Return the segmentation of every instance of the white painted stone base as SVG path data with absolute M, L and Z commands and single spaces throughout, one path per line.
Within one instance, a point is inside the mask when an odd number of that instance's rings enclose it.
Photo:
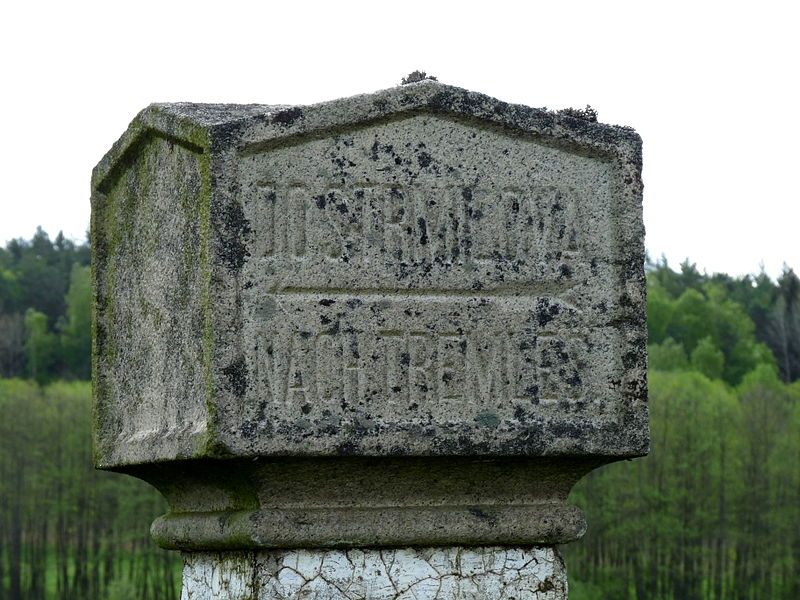
M 523 548 L 479 547 L 325 550 L 294 550 L 212 553 L 184 553 L 183 600 L 567 600 L 567 581 L 564 563 L 555 547 L 541 546 Z

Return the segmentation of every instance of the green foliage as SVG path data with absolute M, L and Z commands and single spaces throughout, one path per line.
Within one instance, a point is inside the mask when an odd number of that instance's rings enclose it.
M 686 353 L 683 346 L 671 338 L 667 338 L 660 344 L 651 344 L 648 348 L 649 360 L 650 368 L 665 371 L 683 371 L 688 369 L 689 365 Z
M 65 369 L 79 379 L 89 380 L 91 373 L 91 291 L 90 268 L 76 263 L 72 267 L 69 290 L 66 295 L 66 316 L 59 321 L 61 348 Z
M 648 278 L 647 315 L 647 324 L 650 343 L 660 344 L 667 336 L 667 330 L 672 318 L 675 308 L 673 300 L 652 273 Z
M 26 312 L 24 320 L 25 332 L 25 339 L 24 348 L 27 376 L 42 384 L 52 378 L 51 372 L 56 359 L 57 351 L 57 337 L 48 331 L 46 315 L 30 307 Z
M 78 599 L 97 600 L 151 599 L 178 600 L 180 561 L 178 554 L 159 550 L 149 538 L 149 523 L 166 509 L 163 500 L 153 488 L 129 476 L 97 471 L 93 468 L 91 453 L 91 390 L 89 382 L 57 382 L 43 388 L 30 381 L 0 379 L 0 598 Z
M 800 386 L 783 384 L 774 365 L 760 364 L 735 388 L 694 371 L 650 372 L 650 392 L 652 449 L 649 457 L 628 463 L 615 463 L 592 473 L 577 485 L 570 499 L 586 511 L 589 531 L 583 541 L 563 547 L 571 572 L 571 600 L 598 598 L 645 598 L 649 600 L 688 598 L 707 600 L 768 598 L 789 600 L 800 597 L 800 502 Z M 714 348 L 701 339 L 696 348 Z
M 0 250 L 0 377 L 28 376 L 41 383 L 59 377 L 71 379 L 88 379 L 90 375 L 91 298 L 89 266 L 90 250 L 87 245 L 76 245 L 60 234 L 53 240 L 39 227 L 30 241 L 19 239 L 13 240 Z
M 778 280 L 778 287 L 776 297 L 770 312 L 770 319 L 768 325 L 767 340 L 773 348 L 776 356 L 778 365 L 785 381 L 793 381 L 800 378 L 800 280 L 791 268 L 785 267 L 782 275 Z
M 679 273 L 672 270 L 669 266 L 665 257 L 655 263 L 648 263 L 648 280 L 652 280 L 658 284 L 667 294 L 671 298 L 676 298 L 682 294 L 686 289 L 699 289 L 704 280 L 704 276 L 698 272 L 695 264 L 689 262 L 688 259 L 681 264 Z
M 763 271 L 759 275 L 734 278 L 724 274 L 705 275 L 698 272 L 695 266 L 687 261 L 682 264 L 680 274 L 671 270 L 663 258 L 660 262 L 648 263 L 648 329 L 651 345 L 659 345 L 670 337 L 682 345 L 690 357 L 701 340 L 708 338 L 723 353 L 724 361 L 722 378 L 731 385 L 737 385 L 747 373 L 761 364 L 776 364 L 784 381 L 790 382 L 800 378 L 800 280 L 788 266 L 775 284 Z
M 587 511 L 590 530 L 585 541 L 565 547 L 573 582 L 571 598 L 699 599 L 800 598 L 800 319 L 800 280 L 788 266 L 776 283 L 763 273 L 753 277 L 707 276 L 686 260 L 675 273 L 664 260 L 648 266 L 648 312 L 652 453 L 647 459 L 609 465 L 589 475 L 576 487 L 572 499 Z M 53 242 L 40 228 L 30 241 L 15 240 L 0 250 L 0 376 L 26 376 L 31 380 L 0 379 L 0 598 L 175 598 L 179 563 L 174 555 L 157 551 L 148 537 L 147 526 L 165 507 L 155 490 L 130 477 L 93 471 L 90 454 L 90 395 L 88 382 L 40 384 L 58 378 L 89 379 L 91 299 L 88 245 L 74 245 L 59 234 Z
M 6 314 L 0 313 L 0 377 L 7 377 L 22 373 L 25 363 L 24 349 L 25 331 L 23 315 L 18 313 Z
M 725 362 L 725 358 L 722 352 L 714 343 L 711 337 L 707 336 L 698 342 L 691 354 L 691 362 L 693 369 L 711 379 L 721 379 L 724 370 Z
M 755 349 L 755 325 L 739 305 L 729 299 L 723 289 L 712 285 L 707 285 L 703 293 L 695 289 L 686 289 L 675 302 L 673 317 L 666 329 L 672 338 L 681 341 L 690 357 L 702 339 L 706 339 L 724 354 L 724 379 L 731 384 L 737 384 L 745 374 L 756 366 L 757 353 Z
M 20 306 L 23 293 L 18 277 L 14 272 L 7 268 L 0 267 L 0 313 L 11 313 L 17 311 Z

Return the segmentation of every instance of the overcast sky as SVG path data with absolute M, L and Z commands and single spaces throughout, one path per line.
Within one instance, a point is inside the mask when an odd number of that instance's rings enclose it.
M 191 1 L 77 2 L 6 2 L 0 12 L 0 55 L 2 62 L 2 194 L 0 202 L 0 243 L 14 237 L 30 238 L 39 224 L 54 237 L 58 231 L 82 241 L 89 223 L 89 173 L 139 110 L 152 102 L 310 103 L 392 87 L 408 72 L 421 68 L 446 83 L 479 91 L 509 102 L 552 108 L 594 106 L 603 122 L 633 126 L 644 137 L 646 245 L 652 256 L 666 255 L 675 268 L 687 256 L 702 269 L 739 275 L 758 271 L 761 262 L 774 278 L 784 262 L 800 270 L 800 196 L 797 183 L 800 129 L 798 4 L 793 2 L 525 2 L 348 1 L 290 2 Z

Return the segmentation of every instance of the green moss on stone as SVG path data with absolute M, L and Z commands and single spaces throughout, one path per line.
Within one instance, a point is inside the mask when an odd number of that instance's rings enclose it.
M 177 310 L 189 316 L 201 312 L 196 318 L 203 333 L 199 351 L 201 384 L 205 398 L 196 400 L 206 405 L 206 412 L 212 413 L 211 358 L 212 334 L 209 250 L 211 185 L 208 129 L 194 125 L 179 125 L 166 132 L 143 126 L 147 116 L 140 115 L 116 149 L 105 160 L 105 176 L 100 167 L 96 170 L 91 237 L 94 249 L 93 272 L 95 299 L 93 326 L 95 399 L 94 418 L 95 436 L 94 459 L 97 464 L 115 463 L 111 456 L 117 448 L 110 440 L 121 432 L 120 411 L 136 410 L 129 404 L 134 398 L 125 399 L 127 409 L 120 405 L 119 393 L 108 387 L 114 381 L 100 376 L 113 370 L 120 359 L 120 344 L 135 334 L 135 329 L 144 325 L 159 331 L 171 326 L 174 319 L 142 295 L 130 299 L 136 303 L 119 313 L 120 284 L 131 285 L 130 275 L 140 270 L 140 261 L 159 252 L 159 232 L 142 228 L 163 220 L 162 202 L 164 169 L 176 170 L 175 196 L 169 199 L 177 211 L 188 217 L 186 230 L 176 234 L 182 247 L 178 255 L 164 258 L 179 261 L 176 267 L 177 280 L 172 282 L 171 301 L 175 303 L 168 311 Z M 200 440 L 183 440 L 196 455 L 205 455 L 213 444 L 211 433 L 206 431 Z M 160 110 L 151 106 L 150 115 L 157 117 Z M 124 252 L 126 257 L 124 264 L 120 261 Z

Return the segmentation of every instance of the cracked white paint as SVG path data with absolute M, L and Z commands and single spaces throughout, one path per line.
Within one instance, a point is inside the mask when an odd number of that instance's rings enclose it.
M 197 554 L 187 555 L 182 600 L 495 600 L 565 600 L 567 596 L 566 571 L 560 557 L 553 547 L 537 547 L 520 549 L 495 547 L 475 548 L 431 548 L 330 550 L 293 550 L 234 555 Z
M 184 555 L 184 564 L 181 600 L 255 600 L 253 593 L 253 555 L 249 553 L 197 553 Z

